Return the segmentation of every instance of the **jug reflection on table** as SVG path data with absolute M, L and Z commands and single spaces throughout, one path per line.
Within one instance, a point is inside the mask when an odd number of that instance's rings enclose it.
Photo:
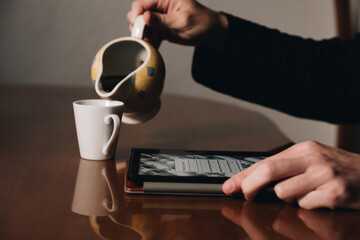
M 125 106 L 122 122 L 129 124 L 136 124 L 147 121 L 155 116 L 160 108 L 160 98 L 163 88 L 165 73 L 165 67 L 164 62 L 159 52 L 149 43 L 142 39 L 145 26 L 142 16 L 139 16 L 134 25 L 131 37 L 124 37 L 116 39 L 106 44 L 97 52 L 91 68 L 91 78 L 95 86 L 96 93 L 102 98 L 118 100 L 124 102 Z

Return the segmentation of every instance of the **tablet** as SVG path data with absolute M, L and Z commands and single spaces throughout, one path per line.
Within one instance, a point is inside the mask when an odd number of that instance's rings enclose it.
M 226 151 L 210 151 L 150 149 L 140 149 L 132 149 L 130 158 L 128 162 L 124 191 L 131 194 L 157 194 L 180 195 L 214 195 L 225 196 L 222 190 L 222 185 L 227 179 L 257 162 L 273 154 L 269 152 L 248 152 Z

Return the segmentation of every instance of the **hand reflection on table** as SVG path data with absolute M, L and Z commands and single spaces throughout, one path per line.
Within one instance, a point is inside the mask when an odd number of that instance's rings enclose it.
M 359 220 L 357 223 L 352 220 L 355 219 L 348 216 L 356 212 L 348 211 L 312 210 L 301 209 L 292 205 L 285 204 L 274 205 L 272 202 L 271 206 L 264 203 L 259 203 L 248 201 L 244 201 L 235 206 L 235 204 L 223 206 L 222 210 L 222 214 L 227 218 L 244 229 L 251 239 L 258 239 L 262 240 L 271 239 L 321 239 L 331 240 L 350 239 L 357 239 L 360 235 Z

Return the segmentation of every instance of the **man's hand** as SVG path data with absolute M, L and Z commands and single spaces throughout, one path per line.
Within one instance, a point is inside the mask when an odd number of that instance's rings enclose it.
M 301 208 L 311 209 L 324 207 L 334 209 L 339 207 L 348 208 L 360 209 L 360 155 L 311 141 L 295 144 L 286 150 L 253 165 L 247 169 L 237 174 L 225 182 L 223 186 L 223 191 L 227 194 L 231 194 L 240 191 L 242 191 L 246 199 L 252 200 L 259 190 L 268 184 L 275 181 L 281 181 L 275 185 L 274 190 L 277 196 L 281 199 L 287 202 L 297 202 Z
M 132 4 L 131 10 L 128 13 L 127 17 L 130 24 L 130 30 L 131 30 L 137 16 L 143 15 L 146 25 L 150 27 L 151 32 L 145 32 L 145 38 L 155 46 L 159 46 L 160 42 L 165 39 L 175 43 L 198 46 L 203 45 L 211 46 L 217 49 L 221 49 L 227 36 L 227 31 L 228 25 L 227 18 L 222 14 L 214 11 L 193 0 L 135 0 Z

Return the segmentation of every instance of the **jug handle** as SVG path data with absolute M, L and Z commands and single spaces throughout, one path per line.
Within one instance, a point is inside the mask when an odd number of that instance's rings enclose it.
M 143 18 L 143 15 L 139 15 L 136 19 L 134 24 L 131 36 L 134 37 L 142 39 L 145 27 L 145 22 Z

